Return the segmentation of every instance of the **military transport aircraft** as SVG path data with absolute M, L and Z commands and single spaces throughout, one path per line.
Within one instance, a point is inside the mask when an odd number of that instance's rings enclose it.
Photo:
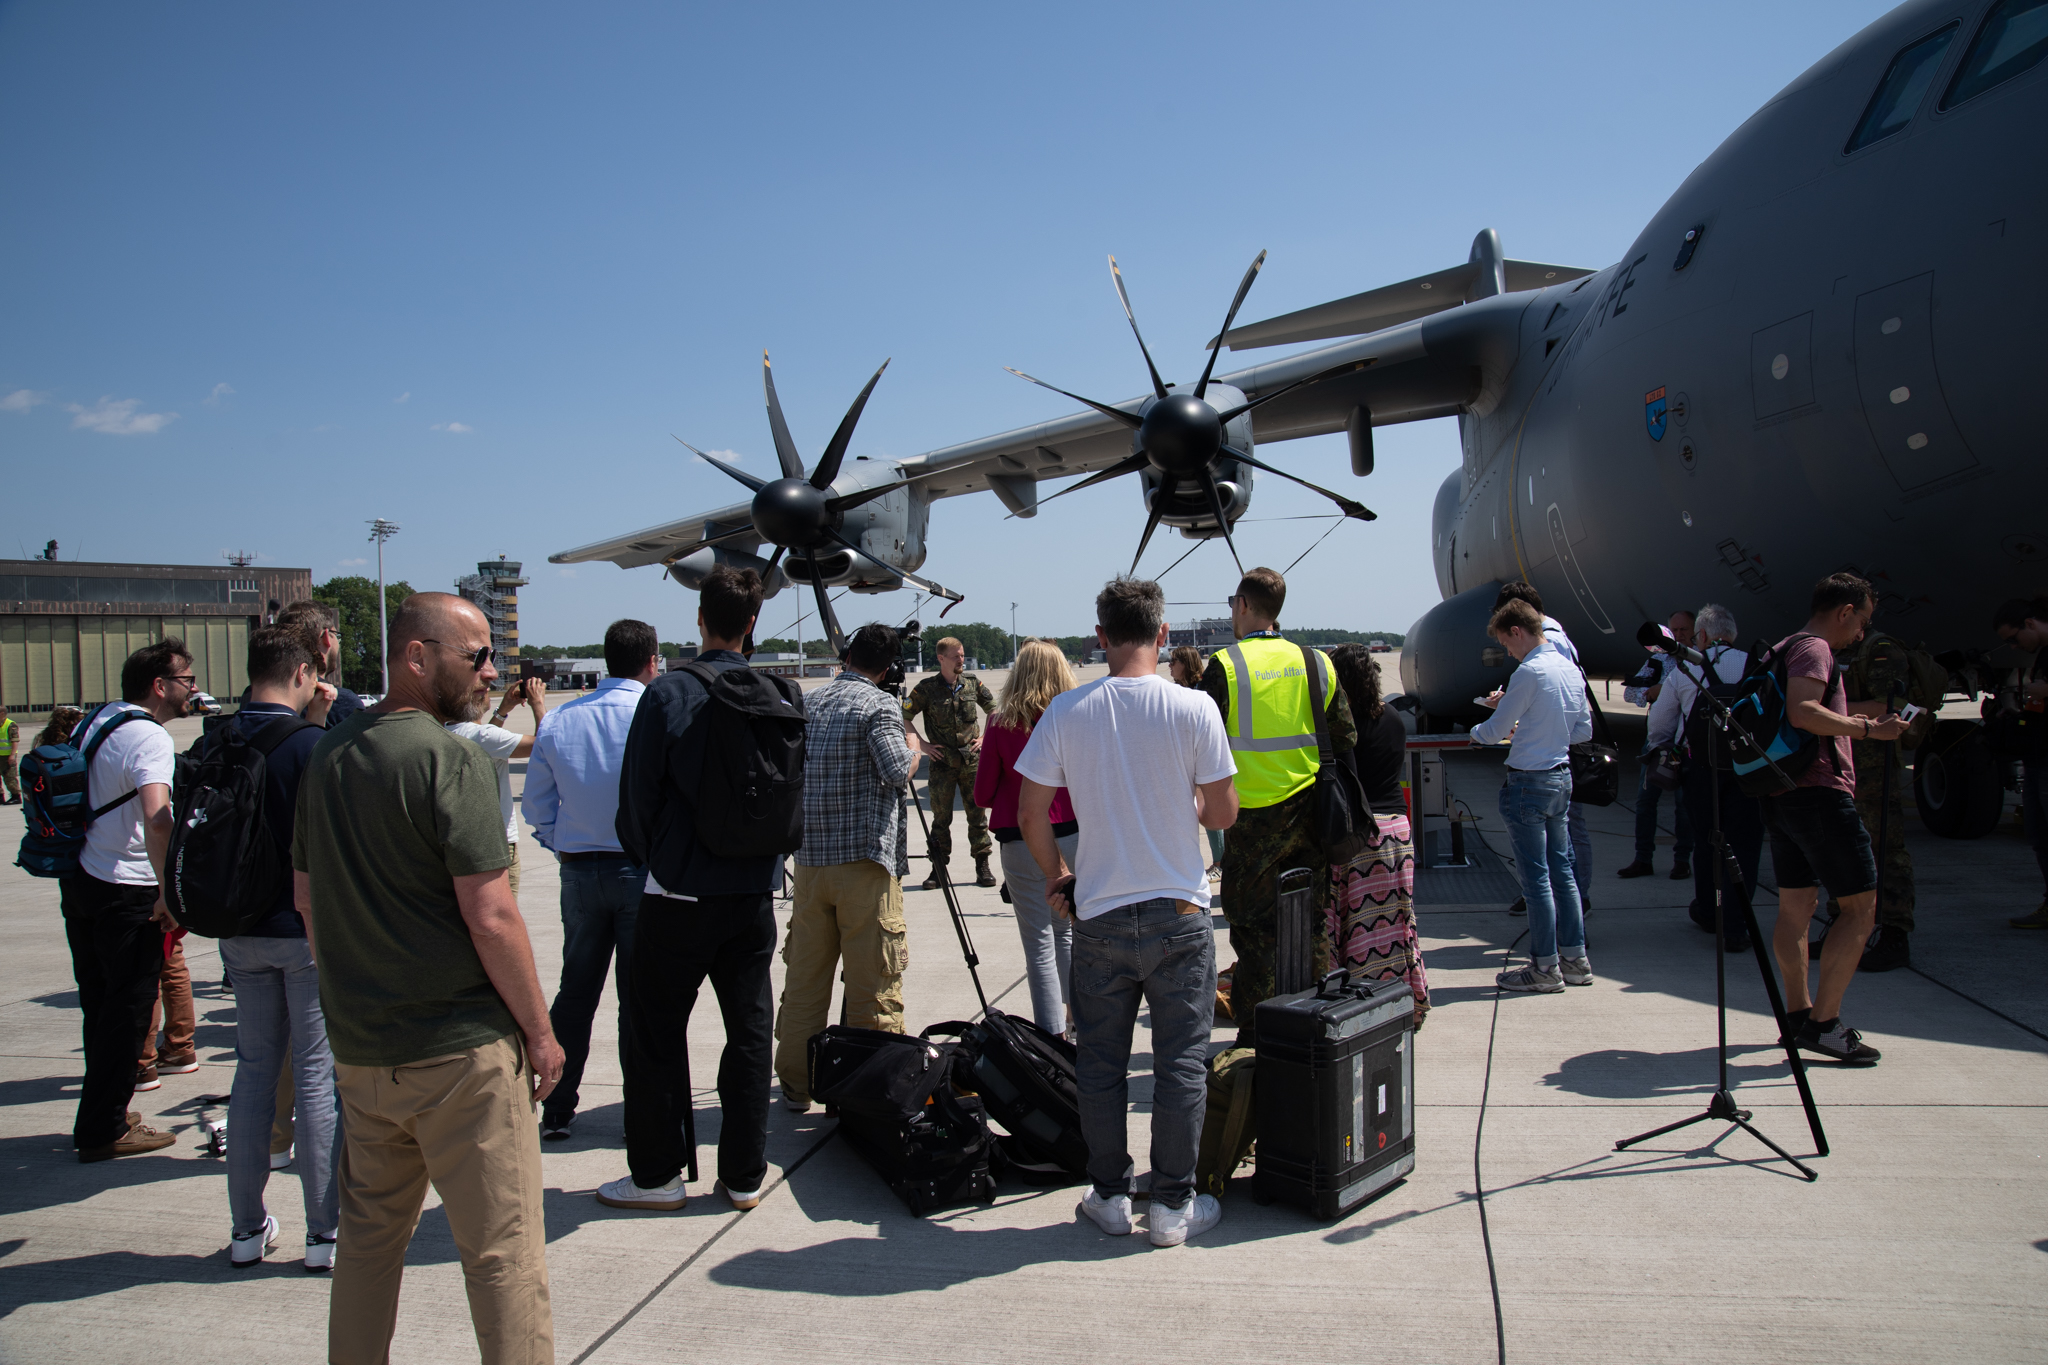
M 932 499 L 988 489 L 1017 517 L 1036 514 L 1040 480 L 1140 471 L 1146 517 L 1196 537 L 1221 536 L 1249 507 L 1258 445 L 1345 430 L 1355 476 L 1372 473 L 1373 426 L 1456 415 L 1463 457 L 1434 500 L 1432 555 L 1443 600 L 1409 631 L 1403 683 L 1432 721 L 1460 720 L 1509 666 L 1483 629 L 1500 580 L 1535 582 L 1593 670 L 1620 677 L 1640 661 L 1635 625 L 1711 598 L 1731 605 L 1747 634 L 1781 635 L 1803 620 L 1811 582 L 1848 566 L 1878 583 L 1885 627 L 1937 650 L 1982 643 L 1998 599 L 2040 589 L 2048 560 L 2048 451 L 2025 406 L 2048 373 L 2048 156 L 2048 0 L 1909 0 L 1842 44 L 1770 100 L 1691 173 L 1617 262 L 1597 272 L 1507 259 L 1493 229 L 1477 235 L 1465 264 L 1221 333 L 1231 350 L 1334 341 L 1177 391 L 1153 376 L 1151 393 L 907 459 L 859 464 L 816 486 L 823 504 L 803 546 L 778 539 L 758 500 L 551 556 L 555 562 L 663 563 L 687 585 L 719 562 L 752 563 L 782 586 L 781 569 L 756 554 L 765 541 L 808 552 L 801 571 L 817 583 L 881 592 L 914 580 Z M 1978 834 L 1997 818 L 1997 775 L 1971 726 L 1945 721 L 1918 762 L 1923 808 L 1941 833 Z

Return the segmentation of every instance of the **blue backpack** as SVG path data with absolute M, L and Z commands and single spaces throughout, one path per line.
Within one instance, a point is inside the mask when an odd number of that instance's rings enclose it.
M 88 773 L 91 760 L 113 731 L 132 720 L 155 720 L 143 711 L 129 710 L 109 720 L 82 750 L 71 740 L 37 747 L 20 761 L 25 830 L 16 865 L 37 877 L 61 877 L 80 871 L 79 857 L 91 822 L 138 795 L 134 789 L 96 809 L 89 806 Z M 72 740 L 86 733 L 105 705 L 86 714 L 72 730 Z
M 1759 646 L 1751 652 L 1749 669 L 1737 689 L 1737 698 L 1728 704 L 1731 713 L 1756 744 L 1734 746 L 1732 767 L 1742 793 L 1754 797 L 1775 795 L 1791 789 L 1778 773 L 1795 783 L 1823 754 L 1819 736 L 1791 724 L 1784 650 Z M 1801 632 L 1782 642 L 1784 648 L 1817 636 Z M 1831 679 L 1823 699 L 1841 685 L 1840 679 Z M 1832 747 L 1827 751 L 1832 762 Z

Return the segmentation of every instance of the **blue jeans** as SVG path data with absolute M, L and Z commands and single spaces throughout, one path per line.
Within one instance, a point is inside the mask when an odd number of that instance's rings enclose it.
M 1498 803 L 1513 846 L 1528 913 L 1531 957 L 1539 966 L 1554 967 L 1561 952 L 1574 957 L 1585 955 L 1585 932 L 1568 826 L 1572 782 L 1568 766 L 1541 772 L 1510 769 Z
M 549 1013 L 552 1027 L 567 1056 L 562 1077 L 543 1105 L 544 1120 L 566 1123 L 577 1111 L 580 1082 L 588 1059 L 592 1027 L 608 971 L 612 973 L 618 1012 L 618 1036 L 622 1045 L 630 1030 L 628 978 L 635 920 L 646 883 L 647 871 L 622 854 L 616 857 L 581 859 L 560 864 L 560 906 L 564 929 L 563 962 L 559 989 Z
M 1657 832 L 1657 809 L 1664 790 L 1649 780 L 1650 764 L 1646 762 L 1641 765 L 1635 815 L 1635 856 L 1638 861 L 1646 863 L 1653 861 Z M 1673 801 L 1674 859 L 1679 862 L 1690 862 L 1694 846 L 1694 837 L 1686 801 L 1681 797 Z
M 1070 996 L 1072 920 L 1053 916 L 1046 899 L 1044 875 L 1023 840 L 999 844 L 1000 857 L 1025 953 L 1033 1017 L 1038 1026 L 1053 1034 L 1063 1034 L 1066 1028 L 1066 1005 Z M 1078 848 L 1078 833 L 1055 840 L 1070 868 Z
M 277 1083 L 288 1051 L 294 1065 L 295 1167 L 301 1182 L 308 1233 L 332 1237 L 338 1225 L 338 1103 L 335 1074 L 319 998 L 318 974 L 306 939 L 241 936 L 219 940 L 220 957 L 232 980 L 236 1004 L 236 1068 L 230 1096 L 226 1165 L 233 1230 L 239 1234 L 260 1231 L 267 1215 L 264 1193 L 270 1174 L 270 1135 L 275 1116 Z
M 1072 1005 L 1077 1033 L 1077 1092 L 1080 1124 L 1089 1149 L 1088 1175 L 1104 1199 L 1130 1193 L 1133 1167 L 1128 1147 L 1128 1067 L 1140 1001 L 1151 1008 L 1154 1083 L 1151 1128 L 1151 1195 L 1154 1207 L 1186 1205 L 1192 1193 L 1207 1099 L 1207 1047 L 1213 1023 L 1216 973 L 1211 918 L 1205 910 L 1181 915 L 1174 900 L 1161 898 L 1120 906 L 1074 925 L 1072 953 Z

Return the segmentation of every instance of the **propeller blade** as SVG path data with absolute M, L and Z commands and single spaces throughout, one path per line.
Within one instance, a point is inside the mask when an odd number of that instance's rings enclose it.
M 1365 521 L 1377 520 L 1377 515 L 1363 505 L 1257 459 L 1250 454 L 1234 447 L 1224 446 L 1221 453 L 1321 494 L 1339 506 L 1344 516 Z
M 1168 387 L 1161 378 L 1139 331 L 1123 280 L 1115 258 L 1112 254 L 1109 261 L 1116 290 L 1145 360 L 1156 397 L 1163 399 L 1168 396 Z
M 1039 501 L 1038 506 L 1042 507 L 1048 502 L 1088 487 L 1105 482 L 1140 469 L 1148 462 L 1148 456 L 1137 454 L 1128 457 L 1105 469 L 1087 477 Z
M 1134 430 L 1142 426 L 1142 419 L 1132 414 L 1056 387 L 1012 367 L 1005 366 L 1007 371 L 1034 384 L 1060 394 L 1092 408 Z
M 720 469 L 753 491 L 757 492 L 766 485 L 764 481 L 736 468 L 727 462 L 716 459 L 672 434 L 672 438 L 694 453 L 705 463 Z
M 821 625 L 825 630 L 835 658 L 843 657 L 845 650 L 845 639 L 832 607 L 827 587 L 823 583 L 818 571 L 816 553 L 805 549 L 804 554 L 811 570 L 812 585 L 820 614 Z
M 1267 253 L 1263 249 L 1246 272 L 1230 307 L 1223 327 L 1210 348 L 1210 355 L 1194 392 L 1197 399 L 1205 398 L 1206 388 L 1220 352 L 1222 336 L 1228 332 L 1239 310 L 1265 261 Z
M 810 479 L 811 486 L 821 490 L 829 488 L 838 476 L 845 453 L 858 420 L 871 393 L 890 362 L 886 359 L 852 404 L 830 441 Z
M 774 572 L 787 551 L 787 547 L 778 545 L 768 564 L 768 571 L 763 575 L 764 579 L 772 578 Z
M 1370 359 L 1348 362 L 1298 380 L 1243 404 L 1219 413 L 1219 421 L 1225 424 L 1246 413 L 1295 389 L 1341 375 L 1364 370 L 1374 362 Z
M 1226 517 L 1220 493 L 1212 469 L 1206 465 L 1197 471 L 1197 477 L 1204 491 L 1241 576 L 1243 572 L 1242 564 L 1234 545 L 1230 524 Z
M 1167 491 L 1162 487 L 1155 499 L 1135 555 L 1133 559 L 1130 575 L 1134 577 L 1140 560 L 1153 534 L 1160 522 Z
M 913 480 L 905 479 L 894 482 L 827 499 L 826 504 L 828 511 L 837 513 L 857 507 L 891 492 L 909 485 Z
M 771 431 L 783 477 L 800 479 L 806 477 L 801 461 L 785 421 L 774 384 L 768 354 L 764 349 L 764 386 L 766 405 Z

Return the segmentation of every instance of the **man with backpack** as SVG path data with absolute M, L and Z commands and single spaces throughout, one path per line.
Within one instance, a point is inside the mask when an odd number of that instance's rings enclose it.
M 144 1123 L 126 1107 L 137 1085 L 137 1045 L 151 1032 L 168 931 L 176 929 L 161 894 L 173 817 L 169 800 L 175 772 L 175 750 L 164 724 L 184 714 L 197 688 L 190 651 L 180 639 L 169 637 L 132 653 L 121 668 L 122 701 L 99 706 L 80 721 L 68 743 L 85 762 L 85 797 L 70 828 L 37 828 L 51 813 L 33 803 L 24 855 L 36 838 L 67 843 L 72 860 L 61 881 L 62 908 L 82 1013 L 85 1071 L 72 1137 L 82 1163 L 162 1150 L 176 1139 Z
M 696 1174 L 687 1030 L 700 987 L 709 978 L 727 1033 L 717 1081 L 722 1114 L 717 1180 L 735 1209 L 757 1206 L 765 1181 L 773 1012 L 770 972 L 777 932 L 771 903 L 780 857 L 799 843 L 804 701 L 796 682 L 752 670 L 739 650 L 758 616 L 764 588 L 757 572 L 719 566 L 702 582 L 698 622 L 703 645 L 694 661 L 648 684 L 635 709 L 622 760 L 616 832 L 624 854 L 648 873 L 634 922 L 629 981 L 631 1028 L 623 1050 L 625 1136 L 630 1174 L 599 1187 L 597 1201 L 617 1208 L 674 1211 L 686 1206 L 685 1173 Z M 730 822 L 751 815 L 773 829 L 734 832 Z M 729 783 L 760 777 L 753 793 L 735 793 Z
M 853 634 L 840 676 L 805 699 L 808 727 L 803 798 L 804 838 L 795 860 L 792 914 L 784 954 L 787 975 L 776 1023 L 775 1067 L 786 1108 L 799 1113 L 810 1109 L 807 1040 L 827 1025 L 835 967 L 843 966 L 846 1025 L 899 1033 L 904 1031 L 901 984 L 908 957 L 901 879 L 908 872 L 906 787 L 921 755 L 937 753 L 908 730 L 900 704 L 879 686 L 881 677 L 899 658 L 899 636 L 891 627 L 870 623 Z
M 269 839 L 275 857 L 264 865 L 272 885 L 246 924 L 224 926 L 218 950 L 235 992 L 237 1065 L 228 1109 L 231 1133 L 268 1134 L 273 1124 L 280 1076 L 290 1058 L 297 1162 L 305 1209 L 305 1268 L 311 1272 L 332 1269 L 338 1214 L 335 1077 L 319 995 L 319 976 L 294 896 L 290 855 L 300 783 L 324 730 L 317 719 L 301 718 L 319 699 L 317 636 L 297 626 L 268 626 L 251 633 L 248 649 L 249 701 L 205 742 L 193 788 L 236 795 L 234 765 L 249 782 L 236 803 L 207 802 L 205 820 L 185 823 L 173 836 L 173 863 L 182 870 L 178 894 L 187 905 L 206 894 L 216 908 L 238 890 L 245 901 L 259 888 L 229 887 L 217 872 L 203 888 L 181 882 L 184 863 L 219 869 L 198 844 L 232 847 L 248 839 Z M 268 1143 L 236 1141 L 227 1151 L 228 1194 L 233 1222 L 230 1261 L 237 1268 L 259 1264 L 278 1236 L 278 1220 L 267 1212 L 263 1195 L 270 1172 Z
M 1228 603 L 1235 643 L 1214 653 L 1202 677 L 1202 688 L 1216 704 L 1233 754 L 1239 811 L 1223 853 L 1222 901 L 1236 958 L 1229 995 L 1231 1017 L 1238 1023 L 1238 1046 L 1255 1046 L 1255 1006 L 1275 993 L 1279 875 L 1298 866 L 1314 869 L 1310 929 L 1315 963 L 1326 962 L 1330 953 L 1326 923 L 1330 863 L 1312 827 L 1314 792 L 1320 763 L 1315 712 L 1323 711 L 1331 752 L 1345 763 L 1358 738 L 1346 695 L 1326 654 L 1284 640 L 1277 623 L 1286 595 L 1286 582 L 1279 572 L 1260 566 L 1246 572 Z M 1312 693 L 1309 669 L 1311 652 L 1321 690 Z
M 1691 871 L 1696 886 L 1688 917 L 1705 932 L 1715 931 L 1716 855 L 1710 839 L 1715 825 L 1715 787 L 1719 796 L 1719 828 L 1729 851 L 1736 856 L 1744 897 L 1754 900 L 1764 834 L 1763 817 L 1757 799 L 1743 792 L 1727 762 L 1724 744 L 1714 727 L 1711 707 L 1699 697 L 1703 681 L 1726 706 L 1749 669 L 1747 654 L 1734 647 L 1738 627 L 1732 612 L 1720 604 L 1709 603 L 1696 615 L 1694 645 L 1707 657 L 1707 668 L 1666 658 L 1661 687 L 1649 713 L 1647 744 L 1650 749 L 1670 749 L 1683 755 L 1682 795 L 1700 851 Z M 1737 903 L 1730 899 L 1724 919 L 1722 946 L 1730 953 L 1748 952 L 1752 942 Z M 1712 766 L 1719 755 L 1721 770 L 1717 784 Z
M 1772 646 L 1773 669 L 1781 680 L 1787 724 L 1811 737 L 1795 755 L 1778 760 L 1795 787 L 1763 798 L 1781 907 L 1772 938 L 1783 979 L 1786 1006 L 1800 1047 L 1847 1063 L 1874 1064 L 1882 1055 L 1840 1020 L 1840 1008 L 1873 927 L 1877 878 L 1871 840 L 1855 807 L 1856 778 L 1850 738 L 1878 741 L 1897 739 L 1907 724 L 1879 702 L 1849 703 L 1835 666 L 1834 652 L 1855 646 L 1867 628 L 1876 603 L 1870 583 L 1854 574 L 1837 573 L 1821 580 L 1813 590 L 1807 627 Z M 1824 883 L 1837 910 L 1820 959 L 1817 986 L 1809 996 L 1808 931 Z

